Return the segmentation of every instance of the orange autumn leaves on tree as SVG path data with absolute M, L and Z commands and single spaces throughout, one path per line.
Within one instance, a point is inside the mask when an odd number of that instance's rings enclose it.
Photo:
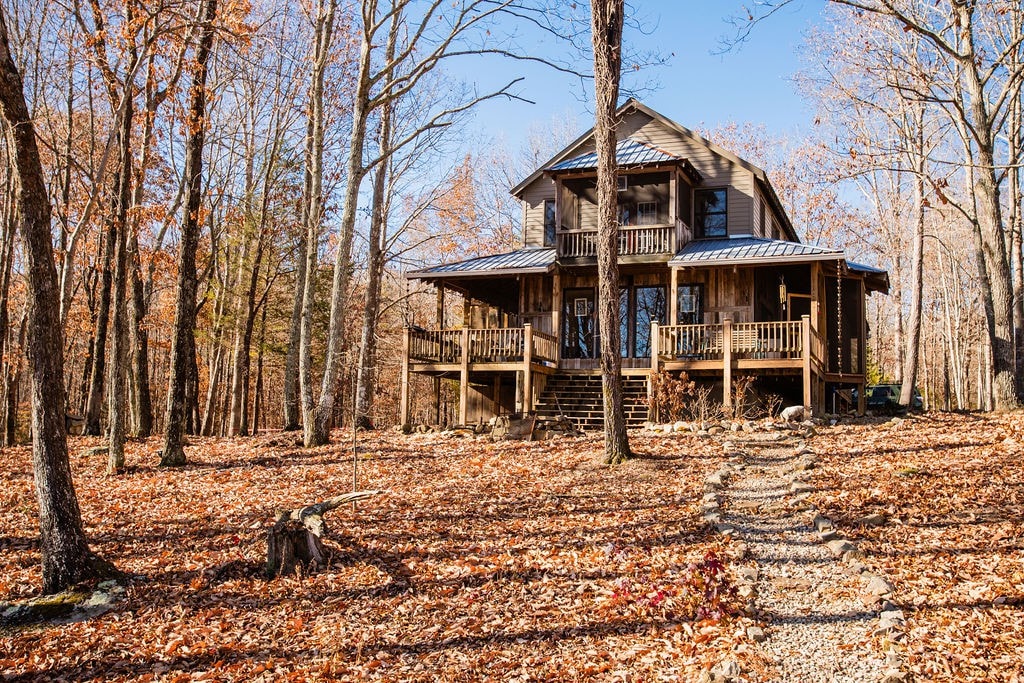
M 480 195 L 477 191 L 478 174 L 477 161 L 468 153 L 451 174 L 447 189 L 436 200 L 434 214 L 439 253 L 442 261 L 457 261 L 501 252 L 510 248 L 508 237 L 498 226 L 487 225 L 479 205 Z

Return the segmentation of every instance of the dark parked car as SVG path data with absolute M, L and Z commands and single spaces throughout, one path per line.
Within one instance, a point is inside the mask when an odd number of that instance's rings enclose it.
M 866 402 L 867 409 L 879 411 L 896 411 L 902 408 L 899 403 L 901 384 L 879 384 L 867 387 Z M 923 399 L 916 387 L 912 394 L 910 409 L 919 410 L 923 409 Z

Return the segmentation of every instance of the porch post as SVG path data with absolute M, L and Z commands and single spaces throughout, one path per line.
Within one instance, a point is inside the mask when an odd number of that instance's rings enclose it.
M 802 358 L 803 399 L 805 415 L 812 409 L 812 376 L 811 353 L 810 320 L 810 316 L 804 315 L 801 320 Z
M 552 327 L 551 332 L 556 339 L 554 356 L 554 360 L 557 366 L 560 361 L 561 348 L 562 344 L 562 333 L 560 325 L 562 305 L 562 289 L 561 274 L 557 267 L 553 274 L 552 312 L 551 313 Z
M 404 427 L 409 426 L 409 363 L 410 341 L 410 329 L 407 325 L 404 329 L 402 352 L 401 382 L 400 401 L 400 425 Z
M 857 412 L 858 416 L 863 416 L 866 412 L 866 381 L 862 381 L 857 384 L 858 389 Z
M 437 286 L 436 319 L 437 321 L 438 329 L 443 330 L 444 328 L 444 312 L 445 304 L 444 281 L 438 281 Z
M 650 343 L 650 372 L 647 379 L 648 413 L 648 420 L 653 420 L 655 417 L 651 405 L 651 401 L 653 394 L 653 378 L 659 371 L 660 352 L 659 327 L 659 323 L 655 320 L 651 322 Z
M 730 410 L 732 406 L 731 385 L 732 342 L 732 319 L 725 319 L 722 324 L 723 330 L 723 407 Z
M 533 411 L 532 388 L 532 325 L 528 323 L 523 326 L 523 412 L 525 416 Z
M 470 328 L 464 326 L 461 331 L 461 347 L 460 390 L 459 417 L 459 424 L 463 426 L 467 424 L 468 408 L 469 354 Z
M 678 269 L 675 267 L 671 267 L 670 272 L 669 308 L 669 318 L 667 322 L 670 325 L 674 325 L 679 324 L 678 313 Z

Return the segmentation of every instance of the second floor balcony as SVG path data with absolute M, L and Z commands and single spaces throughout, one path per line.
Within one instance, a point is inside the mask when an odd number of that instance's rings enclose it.
M 690 228 L 681 220 L 676 220 L 674 224 L 662 224 L 619 227 L 618 251 L 620 256 L 649 256 L 674 255 L 678 249 L 692 238 Z M 580 258 L 597 257 L 597 229 L 579 229 L 577 230 L 562 230 L 557 233 L 557 252 L 560 258 Z

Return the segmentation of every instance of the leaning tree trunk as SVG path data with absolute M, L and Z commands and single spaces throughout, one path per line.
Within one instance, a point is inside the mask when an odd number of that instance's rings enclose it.
M 597 155 L 598 239 L 597 250 L 598 280 L 598 314 L 601 339 L 601 366 L 603 387 L 605 463 L 618 464 L 631 457 L 624 416 L 621 370 L 619 311 L 618 234 L 616 177 L 617 173 L 615 121 L 619 87 L 624 0 L 596 0 L 591 4 L 595 92 L 595 127 L 594 132 Z
M 183 447 L 183 434 L 193 408 L 189 390 L 195 363 L 194 331 L 196 311 L 195 302 L 197 290 L 196 254 L 198 248 L 200 211 L 202 199 L 202 156 L 206 127 L 206 89 L 207 65 L 212 48 L 218 0 L 206 0 L 203 23 L 193 73 L 187 122 L 188 138 L 186 149 L 185 174 L 188 189 L 180 245 L 174 332 L 171 351 L 171 363 L 163 449 L 160 466 L 181 466 L 187 463 Z
M 291 510 L 278 511 L 274 526 L 269 530 L 267 539 L 268 545 L 267 551 L 266 574 L 270 578 L 294 573 L 297 569 L 314 570 L 327 564 L 328 554 L 322 543 L 322 539 L 327 532 L 327 527 L 322 515 L 347 503 L 352 503 L 380 494 L 380 490 L 368 490 L 343 494 L 319 503 Z
M 72 477 L 66 443 L 63 342 L 60 321 L 60 294 L 51 239 L 51 209 L 36 141 L 34 126 L 24 98 L 23 83 L 10 52 L 5 11 L 0 7 L 0 109 L 8 126 L 18 183 L 17 196 L 23 240 L 28 263 L 29 299 L 28 353 L 32 379 L 33 468 L 37 501 L 39 506 L 40 540 L 44 593 L 56 593 L 82 581 L 112 574 L 115 568 L 94 555 L 88 547 Z

